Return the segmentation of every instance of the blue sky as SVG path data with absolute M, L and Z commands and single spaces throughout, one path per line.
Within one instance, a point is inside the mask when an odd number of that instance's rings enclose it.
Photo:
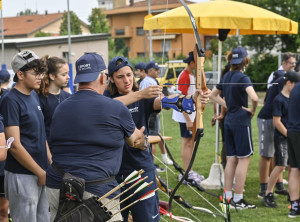
M 50 13 L 55 13 L 59 12 L 67 11 L 67 0 L 2 0 L 3 17 L 11 17 L 16 16 L 18 12 L 23 11 L 28 8 L 35 11 L 36 9 L 41 15 L 46 10 Z M 88 21 L 88 17 L 91 13 L 91 9 L 98 6 L 98 0 L 69 0 L 70 4 L 70 10 L 74 11 L 80 19 L 87 23 Z M 191 0 L 194 1 L 206 1 L 204 0 Z M 160 0 L 163 2 L 168 0 Z

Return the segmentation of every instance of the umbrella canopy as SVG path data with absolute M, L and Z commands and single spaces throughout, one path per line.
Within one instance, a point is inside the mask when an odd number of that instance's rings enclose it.
M 271 34 L 269 35 L 280 34 L 298 34 L 298 23 L 282 16 L 267 10 L 253 5 L 234 1 L 215 0 L 213 1 L 191 4 L 188 6 L 196 21 L 199 33 L 204 34 L 218 34 L 218 29 L 230 29 L 229 34 L 236 34 L 236 31 L 239 30 L 239 34 L 244 35 L 262 34 L 264 35 Z M 193 30 L 191 22 L 187 12 L 183 6 L 159 14 L 155 16 L 145 16 L 144 29 L 146 30 L 161 29 L 167 31 L 165 32 L 193 33 Z

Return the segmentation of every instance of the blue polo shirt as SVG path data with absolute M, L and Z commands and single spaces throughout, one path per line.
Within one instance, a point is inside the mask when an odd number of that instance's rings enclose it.
M 300 83 L 297 83 L 291 92 L 289 100 L 288 111 L 288 119 L 287 128 L 288 132 L 300 132 L 300 91 Z
M 13 88 L 8 93 L 3 99 L 1 103 L 0 109 L 3 116 L 3 122 L 5 127 L 10 126 L 18 126 L 20 131 L 20 141 L 23 146 L 35 161 L 42 169 L 46 170 L 48 163 L 47 159 L 46 138 L 44 123 L 44 117 L 40 107 L 38 96 L 34 91 L 31 91 L 30 95 L 26 95 Z M 15 173 L 24 174 L 34 174 L 28 170 L 24 167 L 8 152 L 6 161 L 5 170 Z
M 283 124 L 286 128 L 287 124 L 288 108 L 289 98 L 285 97 L 282 93 L 279 93 L 275 98 L 273 102 L 273 116 L 280 116 L 282 124 Z M 275 127 L 274 136 L 283 136 Z
M 273 84 L 267 91 L 265 98 L 264 105 L 260 111 L 258 115 L 258 118 L 263 119 L 272 119 L 273 117 L 273 102 L 275 97 L 280 93 L 283 88 L 283 77 L 279 77 L 275 82 L 277 84 Z
M 135 130 L 135 126 L 130 113 L 127 108 L 120 102 L 106 97 L 90 90 L 80 90 L 61 103 L 57 107 L 52 118 L 50 133 L 50 137 L 52 142 L 52 160 L 64 171 L 70 173 L 75 176 L 83 178 L 87 181 L 103 179 L 108 177 L 117 175 L 121 164 L 123 147 L 125 142 L 124 137 L 130 137 Z M 111 182 L 99 185 L 87 186 L 85 190 L 98 196 L 102 196 L 117 185 L 116 181 Z M 51 188 L 60 188 L 61 176 L 50 166 L 47 171 L 47 186 Z M 117 192 L 112 195 L 117 195 Z
M 230 123 L 228 124 L 234 125 L 251 126 L 251 117 L 250 119 L 251 114 L 242 108 L 241 106 L 248 107 L 248 95 L 246 91 L 246 88 L 252 85 L 250 78 L 246 75 L 239 71 L 228 71 L 221 80 L 220 84 L 217 85 L 216 88 L 221 91 L 226 101 L 227 110 L 226 114 L 225 123 Z M 222 83 L 234 83 L 226 85 L 222 85 Z M 243 83 L 241 84 L 233 84 L 235 83 Z
M 123 153 L 122 162 L 119 174 L 128 174 L 135 170 L 143 169 L 147 171 L 153 170 L 154 168 L 153 158 L 151 148 L 149 148 L 149 151 L 144 151 L 134 148 L 130 147 L 127 143 L 125 143 Z M 151 99 L 146 99 L 140 100 L 134 103 L 127 106 L 131 114 L 135 124 L 139 130 L 142 126 L 146 126 L 145 127 L 144 135 L 148 135 L 149 129 L 149 117 L 151 113 L 155 113 L 157 112 L 153 109 L 153 105 L 155 98 Z M 111 96 L 109 92 L 105 89 L 104 95 L 113 98 L 118 97 L 123 95 L 118 94 Z
M 50 134 L 50 128 L 52 120 L 52 117 L 55 110 L 59 103 L 63 101 L 71 95 L 70 93 L 66 92 L 63 90 L 62 89 L 59 95 L 54 95 L 50 93 L 49 93 L 47 97 L 46 97 L 42 94 L 39 95 L 39 98 L 42 111 L 44 115 L 44 120 L 46 132 L 47 140 L 48 143 L 50 148 L 51 148 Z

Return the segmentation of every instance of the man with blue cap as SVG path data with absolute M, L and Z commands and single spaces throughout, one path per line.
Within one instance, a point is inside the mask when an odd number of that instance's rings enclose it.
M 251 119 L 255 113 L 258 102 L 258 98 L 255 92 L 249 77 L 243 73 L 250 61 L 246 49 L 242 47 L 234 48 L 228 58 L 230 62 L 231 67 L 230 71 L 226 73 L 219 84 L 213 89 L 211 97 L 214 101 L 227 108 L 227 111 L 224 126 L 227 161 L 225 171 L 225 183 L 224 187 L 226 191 L 224 194 L 225 199 L 230 198 L 230 206 L 237 209 L 254 209 L 256 206 L 245 201 L 243 195 L 243 191 L 251 155 L 253 155 L 253 148 L 251 132 Z M 234 196 L 232 198 L 232 187 L 234 176 L 236 183 Z M 250 98 L 252 103 L 252 107 L 248 109 L 248 95 Z M 225 100 L 220 97 L 221 92 L 224 94 Z
M 101 56 L 95 53 L 86 53 L 76 61 L 76 76 L 74 82 L 79 84 L 79 90 L 61 103 L 57 107 L 53 116 L 50 132 L 50 136 L 52 143 L 52 155 L 53 161 L 62 171 L 67 172 L 77 177 L 83 178 L 86 182 L 91 181 L 95 181 L 101 182 L 94 185 L 87 186 L 83 194 L 83 199 L 87 199 L 95 195 L 102 196 L 118 185 L 114 177 L 118 172 L 121 164 L 123 148 L 125 141 L 133 148 L 145 149 L 144 140 L 143 129 L 139 130 L 136 128 L 131 115 L 127 108 L 120 102 L 106 97 L 102 95 L 106 87 L 107 76 L 105 72 L 106 66 Z M 53 221 L 58 211 L 60 187 L 62 178 L 53 165 L 47 169 L 47 186 L 48 190 L 47 194 L 50 206 L 51 221 Z M 108 209 L 117 204 L 111 211 L 113 213 L 119 211 L 118 198 L 107 205 Z M 121 214 L 117 214 L 109 221 L 121 221 Z M 116 196 L 119 192 L 115 192 L 109 198 Z M 106 197 L 103 202 L 110 201 Z M 104 183 L 100 181 L 110 179 Z
M 0 71 L 0 75 L 1 87 L 3 89 L 7 89 L 8 87 L 9 82 L 10 78 L 10 73 L 6 70 L 4 69 Z
M 137 83 L 139 86 L 141 82 L 146 76 L 146 64 L 142 62 L 141 62 L 135 65 L 135 75 L 139 78 L 140 78 L 137 82 Z

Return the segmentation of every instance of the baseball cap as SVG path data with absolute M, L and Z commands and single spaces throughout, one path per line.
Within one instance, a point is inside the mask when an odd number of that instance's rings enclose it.
M 191 61 L 195 61 L 194 58 L 194 54 L 192 50 L 191 53 L 190 51 L 187 58 L 182 61 L 185 63 L 190 63 Z
M 240 64 L 243 60 L 248 54 L 245 48 L 243 47 L 238 47 L 232 50 L 232 58 L 230 64 L 232 65 L 236 64 Z
M 293 71 L 288 71 L 288 72 L 284 74 L 283 79 L 287 81 L 289 80 L 291 82 L 299 82 L 299 74 L 297 72 Z
M 0 71 L 0 82 L 4 82 L 10 79 L 10 75 L 8 71 L 4 69 Z
M 145 65 L 147 64 L 142 62 L 140 63 L 139 63 L 135 65 L 135 69 L 145 70 L 147 65 Z
M 126 58 L 121 56 L 116 56 L 118 57 L 115 57 L 110 60 L 108 68 L 109 76 L 112 76 L 114 72 L 116 72 L 120 69 L 126 66 L 129 66 L 133 71 L 133 68 L 131 64 Z
M 151 61 L 147 64 L 146 69 L 148 70 L 152 68 L 157 69 L 161 68 L 159 67 L 157 62 L 153 61 Z
M 82 56 L 76 61 L 76 76 L 74 82 L 75 83 L 87 82 L 91 82 L 95 81 L 98 77 L 101 71 L 105 70 L 106 66 L 103 59 L 99 54 L 93 53 L 87 53 Z

